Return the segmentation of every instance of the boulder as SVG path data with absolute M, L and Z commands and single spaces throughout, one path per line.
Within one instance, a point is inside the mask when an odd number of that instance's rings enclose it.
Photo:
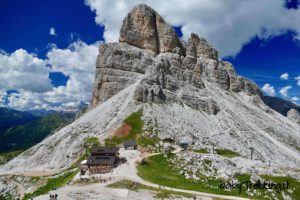
M 294 109 L 290 109 L 287 114 L 287 116 L 290 120 L 295 122 L 300 125 L 300 115 L 298 111 Z

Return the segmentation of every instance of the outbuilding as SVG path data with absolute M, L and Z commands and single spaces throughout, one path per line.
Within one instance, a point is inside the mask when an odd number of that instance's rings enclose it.
M 123 143 L 124 149 L 129 150 L 136 150 L 137 149 L 137 145 L 136 141 L 132 140 L 128 140 L 130 141 L 126 141 Z
M 179 145 L 182 149 L 187 150 L 189 145 L 187 142 L 179 142 Z

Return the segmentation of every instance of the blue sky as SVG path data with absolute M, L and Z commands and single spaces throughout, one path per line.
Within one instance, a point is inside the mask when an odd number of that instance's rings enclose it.
M 300 94 L 300 86 L 295 78 L 300 76 L 300 43 L 298 37 L 300 28 L 294 24 L 285 21 L 293 18 L 298 12 L 299 0 L 286 1 L 266 2 L 264 6 L 260 6 L 260 1 L 256 0 L 246 6 L 241 3 L 210 3 L 199 3 L 195 6 L 192 0 L 170 5 L 166 3 L 156 4 L 156 0 L 150 1 L 124 1 L 102 0 L 97 1 L 87 0 L 26 0 L 2 0 L 0 7 L 0 22 L 1 26 L 0 37 L 0 77 L 3 81 L 0 85 L 0 105 L 22 110 L 31 109 L 59 109 L 65 107 L 75 107 L 80 104 L 89 102 L 94 75 L 95 61 L 99 44 L 105 41 L 115 41 L 118 36 L 118 31 L 123 18 L 128 11 L 135 5 L 141 2 L 145 2 L 151 5 L 160 13 L 175 27 L 177 32 L 183 39 L 187 39 L 190 32 L 195 32 L 204 37 L 217 48 L 224 59 L 233 63 L 238 73 L 256 82 L 268 94 L 291 100 L 299 104 Z M 234 7 L 240 8 L 243 14 L 233 12 Z M 280 19 L 274 19 L 273 9 Z M 251 10 L 257 6 L 256 13 Z M 282 79 L 280 75 L 287 73 Z M 221 35 L 220 30 L 224 31 Z

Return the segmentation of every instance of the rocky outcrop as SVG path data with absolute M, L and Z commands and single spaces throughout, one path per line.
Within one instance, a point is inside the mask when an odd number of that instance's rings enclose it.
M 218 54 L 217 50 L 210 46 L 204 38 L 200 38 L 197 34 L 193 33 L 191 33 L 191 36 L 187 43 L 186 48 L 186 54 L 191 56 L 194 57 L 204 57 L 216 60 L 218 59 Z
M 153 61 L 154 53 L 151 51 L 141 51 L 140 49 L 130 45 L 126 43 L 109 43 L 100 45 L 99 54 L 97 61 L 96 67 L 96 71 L 95 80 L 93 88 L 93 97 L 91 102 L 92 106 L 94 106 L 105 101 L 129 85 L 137 81 L 140 75 L 144 74 L 148 68 L 152 65 Z
M 170 52 L 177 51 L 182 54 L 184 53 L 183 46 L 178 38 L 176 33 L 170 25 L 166 23 L 164 19 L 156 12 L 150 7 L 144 4 L 142 4 L 137 6 L 127 15 L 123 21 L 123 24 L 120 31 L 120 36 L 119 41 L 124 42 L 143 49 L 149 49 L 157 53 Z
M 300 115 L 298 111 L 294 109 L 290 109 L 287 114 L 287 116 L 290 120 L 295 122 L 300 125 Z
M 105 101 L 129 85 L 140 79 L 140 82 L 134 94 L 134 99 L 138 102 L 143 103 L 147 102 L 162 103 L 180 102 L 195 109 L 203 111 L 209 114 L 217 114 L 220 109 L 215 100 L 208 95 L 206 90 L 207 86 L 233 92 L 245 92 L 250 95 L 260 95 L 260 91 L 256 84 L 242 77 L 236 75 L 234 68 L 230 63 L 218 60 L 218 54 L 217 50 L 210 46 L 205 39 L 201 38 L 196 34 L 192 33 L 184 48 L 172 27 L 166 23 L 160 15 L 147 5 L 142 4 L 137 6 L 125 17 L 120 33 L 120 43 L 115 43 L 101 44 L 97 64 L 92 103 L 93 107 L 97 104 Z

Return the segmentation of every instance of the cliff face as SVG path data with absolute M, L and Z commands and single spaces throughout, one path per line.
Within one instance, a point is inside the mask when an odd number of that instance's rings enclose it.
M 238 92 L 244 92 L 250 95 L 255 95 L 260 101 L 260 92 L 255 83 L 237 75 L 236 74 L 233 66 L 229 63 L 224 61 L 218 60 L 218 52 L 203 39 L 196 34 L 192 33 L 190 39 L 184 44 L 180 41 L 172 27 L 166 23 L 164 19 L 150 7 L 142 4 L 137 6 L 125 17 L 120 33 L 120 43 L 115 43 L 101 44 L 96 69 L 96 76 L 94 86 L 92 102 L 92 107 L 105 101 L 129 85 L 135 82 L 140 78 L 142 79 L 135 93 L 135 99 L 139 102 L 153 102 L 158 103 L 177 102 L 181 102 L 193 108 L 201 110 L 211 114 L 215 114 L 219 111 L 219 107 L 213 99 L 206 94 L 205 89 L 208 84 L 212 84 L 219 88 L 237 93 Z M 143 74 L 147 74 L 141 78 Z
M 165 21 L 159 14 L 147 5 L 142 4 L 142 5 L 137 6 L 127 15 L 123 21 L 123 24 L 120 31 L 120 42 L 125 42 L 134 46 L 138 47 L 142 49 L 149 49 L 157 53 L 172 52 L 176 49 L 182 54 L 184 54 L 184 50 L 182 45 L 180 41 L 172 27 L 168 24 Z

